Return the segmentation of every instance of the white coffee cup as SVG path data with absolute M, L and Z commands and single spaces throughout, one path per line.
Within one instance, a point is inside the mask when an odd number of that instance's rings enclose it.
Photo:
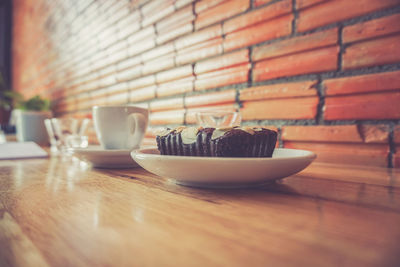
M 133 106 L 95 106 L 92 111 L 93 115 L 93 118 L 96 134 L 101 144 L 104 149 L 127 149 L 131 150 L 139 147 L 146 131 L 148 122 L 148 110 L 146 109 Z

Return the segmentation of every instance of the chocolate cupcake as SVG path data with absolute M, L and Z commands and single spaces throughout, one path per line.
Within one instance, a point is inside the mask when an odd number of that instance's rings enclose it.
M 160 152 L 163 155 L 197 156 L 218 157 L 271 157 L 277 140 L 277 132 L 275 131 L 260 127 L 240 127 L 218 128 L 186 127 L 182 126 L 175 129 L 168 129 L 156 136 L 157 145 Z

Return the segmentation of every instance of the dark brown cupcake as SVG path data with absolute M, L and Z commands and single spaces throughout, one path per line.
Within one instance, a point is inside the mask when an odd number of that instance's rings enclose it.
M 277 132 L 261 127 L 243 127 L 213 128 L 179 127 L 175 129 L 167 129 L 156 137 L 158 149 L 162 155 L 200 156 L 217 157 L 271 157 L 277 140 Z

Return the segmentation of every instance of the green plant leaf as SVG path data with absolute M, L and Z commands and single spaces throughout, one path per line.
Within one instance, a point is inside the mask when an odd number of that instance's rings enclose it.
M 50 101 L 47 99 L 41 98 L 41 97 L 37 95 L 27 100 L 22 102 L 20 106 L 18 108 L 25 110 L 40 111 L 48 111 L 50 108 Z

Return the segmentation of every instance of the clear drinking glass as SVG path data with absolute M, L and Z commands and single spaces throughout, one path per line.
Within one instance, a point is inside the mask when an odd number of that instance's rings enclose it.
M 73 118 L 52 118 L 51 121 L 54 133 L 57 148 L 62 152 L 66 152 L 67 148 L 68 148 L 67 143 L 67 138 L 70 136 L 77 135 L 78 127 L 78 120 Z
M 49 140 L 51 148 L 51 152 L 57 152 L 58 150 L 57 144 L 57 140 L 56 140 L 52 124 L 51 119 L 45 119 L 44 121 L 45 127 L 49 137 Z
M 56 152 L 67 153 L 69 148 L 84 148 L 88 146 L 88 136 L 85 135 L 88 126 L 90 122 L 90 119 L 83 119 L 79 127 L 79 120 L 74 118 L 53 118 L 45 121 L 45 125 L 48 133 L 51 146 L 51 151 Z
M 88 136 L 72 135 L 70 135 L 66 137 L 66 144 L 67 148 L 84 148 L 88 147 Z
M 227 127 L 240 126 L 241 121 L 241 117 L 239 112 L 231 111 L 225 111 L 218 110 L 214 111 L 210 111 L 198 112 L 196 115 L 196 120 L 198 125 L 204 127 L 212 127 L 216 128 Z

